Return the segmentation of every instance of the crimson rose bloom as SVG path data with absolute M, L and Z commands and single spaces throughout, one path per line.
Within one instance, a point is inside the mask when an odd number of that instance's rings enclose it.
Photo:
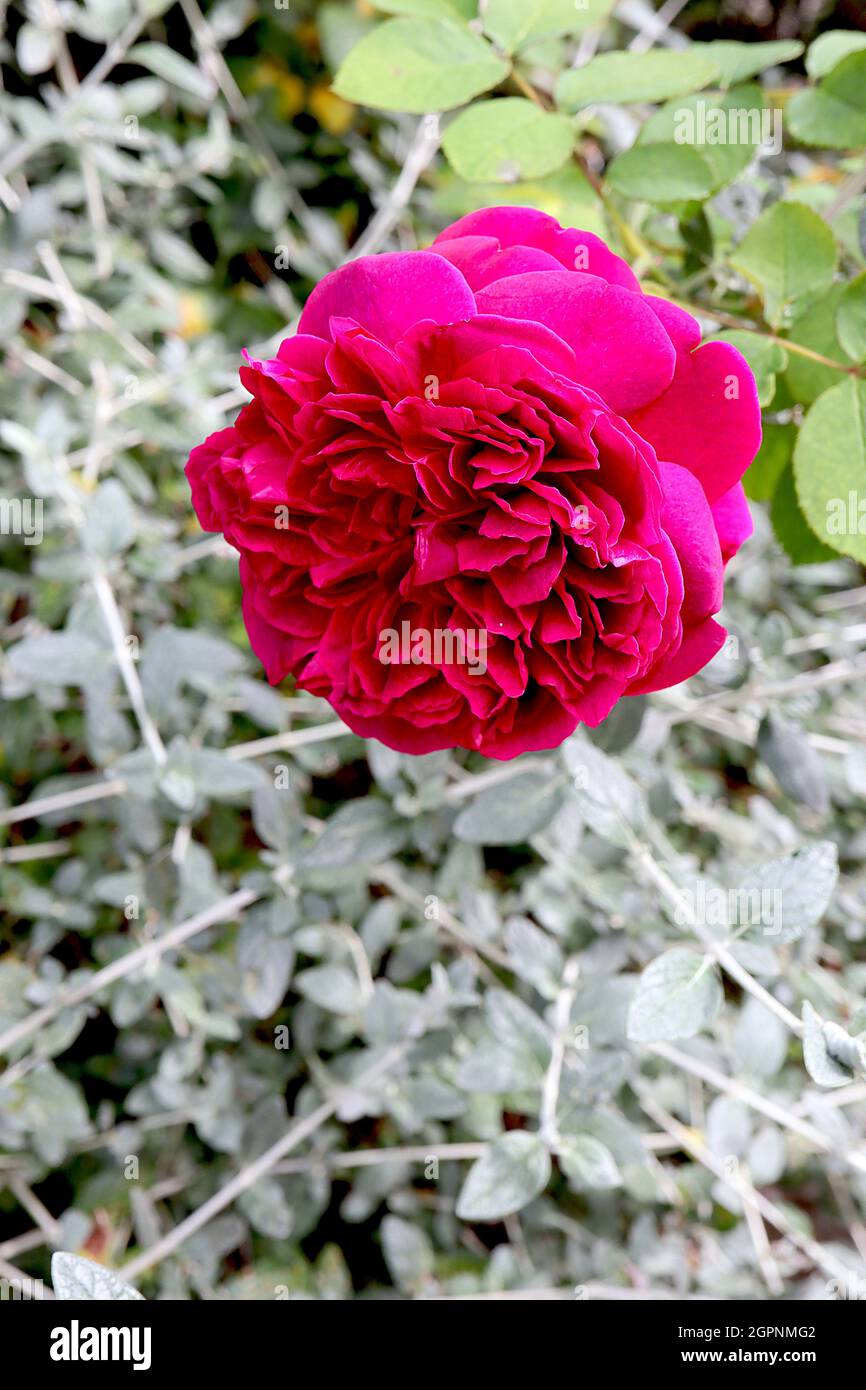
M 578 724 L 599 725 L 620 698 L 672 686 L 705 666 L 726 635 L 713 618 L 722 603 L 723 567 L 752 529 L 740 479 L 760 444 L 760 416 L 754 380 L 744 358 L 729 344 L 701 344 L 698 322 L 667 302 L 643 294 L 629 267 L 591 233 L 567 229 L 535 210 L 505 207 L 471 214 L 442 233 L 430 250 L 361 258 L 328 275 L 310 296 L 296 335 L 283 341 L 273 361 L 248 361 L 240 376 L 253 398 L 235 422 L 193 450 L 186 469 L 200 523 L 239 549 L 245 627 L 272 683 L 292 674 L 298 686 L 324 698 L 355 732 L 411 754 L 458 746 L 499 758 L 558 745 Z

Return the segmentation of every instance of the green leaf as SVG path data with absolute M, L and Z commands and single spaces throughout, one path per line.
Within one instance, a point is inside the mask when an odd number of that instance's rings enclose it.
M 55 1298 L 65 1301 L 144 1301 L 142 1295 L 133 1287 L 119 1278 L 113 1271 L 90 1260 L 69 1252 L 57 1251 L 51 1257 L 51 1274 Z
M 737 888 L 738 901 L 749 905 L 749 918 L 755 921 L 745 938 L 775 944 L 783 944 L 796 940 L 821 919 L 829 904 L 838 879 L 838 859 L 836 845 L 830 841 L 822 841 L 804 848 L 793 854 L 770 862 L 750 874 Z M 759 913 L 751 910 L 760 906 Z
M 855 277 L 843 290 L 839 300 L 836 316 L 836 327 L 839 340 L 844 350 L 854 362 L 860 363 L 866 360 L 866 270 Z
M 461 177 L 470 181 L 514 182 L 521 179 L 540 177 L 552 172 L 566 162 L 572 152 L 573 132 L 569 118 L 553 112 L 545 112 L 525 98 L 503 98 L 477 103 L 461 113 L 449 127 L 443 140 L 443 148 L 452 166 Z
M 570 68 L 560 76 L 555 93 L 557 105 L 569 111 L 577 111 L 587 106 L 599 104 L 629 104 L 663 101 L 701 89 L 718 78 L 719 70 L 716 64 L 704 55 L 703 48 L 685 50 L 651 50 L 645 53 L 615 52 L 598 55 L 580 68 Z
M 761 449 L 746 473 L 743 482 L 747 497 L 755 501 L 770 501 L 774 496 L 785 468 L 789 466 L 797 434 L 797 427 L 794 423 L 779 424 L 772 422 L 764 422 Z
M 489 0 L 483 11 L 484 31 L 503 52 L 510 54 L 526 40 L 544 7 L 543 0 Z
M 648 146 L 636 145 L 614 158 L 607 170 L 606 178 L 610 186 L 627 198 L 643 200 L 662 205 L 695 200 L 702 201 L 714 192 L 715 178 L 707 160 L 693 148 L 683 144 L 653 144 Z
M 615 0 L 571 0 L 540 0 L 536 7 L 537 11 L 526 40 L 527 45 L 563 35 L 578 36 L 590 28 L 599 26 L 606 20 L 614 6 Z
M 212 267 L 204 260 L 184 238 L 163 227 L 153 227 L 149 234 L 149 244 L 154 260 L 171 275 L 193 283 L 202 283 L 208 281 L 213 273 Z
M 562 780 L 547 771 L 530 768 L 503 786 L 494 786 L 482 792 L 459 813 L 453 828 L 457 838 L 472 844 L 496 845 L 520 843 L 550 822 L 562 797 Z
M 206 694 L 225 692 L 245 665 L 243 653 L 230 643 L 209 633 L 166 626 L 157 629 L 147 636 L 142 649 L 140 673 L 148 705 L 153 713 L 169 710 L 185 682 Z
M 317 9 L 316 20 L 318 39 L 323 58 L 330 72 L 335 73 L 349 52 L 372 27 L 375 22 L 369 13 L 361 14 L 354 6 L 348 7 L 340 0 L 326 0 L 326 3 L 320 3 Z
M 426 19 L 448 19 L 452 21 L 473 17 L 475 12 L 474 0 L 372 0 L 377 11 L 393 14 Z
M 839 101 L 819 88 L 805 88 L 795 93 L 788 103 L 784 114 L 785 124 L 790 134 L 801 144 L 813 147 L 851 149 L 866 141 L 866 121 L 848 105 Z
M 451 22 L 405 18 L 386 21 L 364 37 L 343 62 L 332 87 L 344 99 L 380 109 L 420 114 L 451 109 L 498 85 L 508 75 L 509 64 L 496 56 L 489 44 L 480 36 Z
M 836 244 L 831 230 L 820 216 L 803 203 L 779 201 L 765 211 L 752 226 L 731 258 L 731 264 L 756 285 L 762 294 L 768 321 L 778 326 L 791 307 L 807 296 L 817 296 L 829 287 L 835 273 L 837 262 Z
M 740 1009 L 733 1037 L 734 1053 L 739 1066 L 746 1072 L 757 1077 L 771 1077 L 777 1074 L 786 1059 L 790 1036 L 787 1026 L 759 1000 L 751 996 L 746 996 Z
M 368 864 L 385 859 L 396 853 L 405 845 L 410 829 L 409 823 L 398 816 L 387 802 L 375 796 L 345 803 L 329 818 L 320 836 L 299 860 L 301 867 L 309 869 L 340 868 L 357 864 Z
M 565 764 L 571 777 L 574 797 L 578 809 L 588 828 L 601 837 L 618 844 L 628 844 L 634 832 L 646 823 L 648 809 L 640 788 L 616 758 L 609 757 L 600 749 L 578 734 L 567 740 L 562 749 Z
M 737 1098 L 726 1096 L 717 1096 L 711 1102 L 707 1110 L 705 1129 L 707 1145 L 714 1154 L 737 1157 L 743 1155 L 750 1140 L 752 1128 L 752 1117 L 746 1105 Z
M 787 1152 L 783 1132 L 771 1123 L 761 1127 L 750 1144 L 746 1157 L 746 1161 L 750 1177 L 754 1185 L 760 1187 L 778 1182 L 784 1174 L 787 1166 Z
M 812 146 L 847 149 L 866 146 L 866 51 L 858 51 L 843 59 L 816 88 L 803 90 L 795 94 L 786 107 L 785 120 L 789 131 L 802 143 Z
M 814 533 L 833 550 L 866 562 L 866 404 L 866 382 L 849 377 L 820 396 L 807 412 L 794 451 L 794 471 L 798 501 Z
M 179 737 L 173 740 L 168 750 L 168 759 L 158 774 L 158 784 L 162 792 L 185 811 L 191 809 L 198 794 L 218 800 L 245 800 L 252 791 L 267 785 L 267 775 L 262 768 L 251 762 L 234 760 L 221 750 L 192 747 Z
M 80 1087 L 50 1063 L 44 1063 L 13 1079 L 13 1071 L 0 1078 L 0 1114 L 4 1121 L 5 1145 L 10 1134 L 8 1122 L 13 1119 L 11 1134 L 29 1134 L 28 1151 L 50 1167 L 59 1167 L 68 1153 L 92 1133 L 90 1118 Z
M 629 1010 L 627 1031 L 630 1041 L 646 1043 L 692 1037 L 714 1020 L 722 1004 L 722 989 L 717 970 L 709 958 L 687 947 L 674 947 L 655 959 L 642 972 L 637 992 Z
M 164 44 L 145 42 L 134 46 L 127 55 L 127 61 L 136 63 L 180 90 L 207 104 L 214 98 L 214 84 L 192 63 L 177 52 Z
M 614 0 L 583 0 L 579 5 L 573 0 L 488 0 L 481 10 L 485 33 L 505 52 L 511 53 L 523 46 L 541 40 L 566 34 L 578 35 L 605 18 L 612 8 Z
M 579 1189 L 610 1189 L 621 1185 L 622 1178 L 614 1157 L 608 1147 L 595 1137 L 588 1135 L 561 1138 L 556 1147 L 556 1153 L 562 1170 L 573 1185 Z
M 205 795 L 219 799 L 247 798 L 248 794 L 269 784 L 268 775 L 262 767 L 248 761 L 236 760 L 219 750 L 203 749 L 192 749 L 191 754 L 191 770 L 197 786 Z
M 21 71 L 30 77 L 44 72 L 53 66 L 57 54 L 58 32 L 52 28 L 42 27 L 26 21 L 18 32 L 16 47 L 16 54 Z
M 398 1288 L 408 1293 L 418 1293 L 434 1270 L 434 1252 L 426 1233 L 414 1223 L 389 1213 L 382 1222 L 381 1229 L 383 1252 L 391 1276 Z
M 859 797 L 866 797 L 866 748 L 859 744 L 851 744 L 848 748 L 845 758 L 845 774 L 847 785 L 854 794 Z
M 866 48 L 866 34 L 853 30 L 834 30 L 826 31 L 817 37 L 809 47 L 805 62 L 806 70 L 812 78 L 819 79 L 831 72 L 849 54 Z
M 456 1214 L 460 1220 L 474 1222 L 495 1222 L 519 1211 L 543 1191 L 549 1179 L 551 1168 L 550 1156 L 538 1135 L 522 1130 L 512 1130 L 491 1144 L 487 1153 L 471 1167 L 456 1203 Z
M 353 1015 L 359 1012 L 365 1003 L 359 979 L 351 969 L 343 965 L 329 964 L 308 968 L 295 977 L 293 988 L 327 1012 L 339 1015 Z
M 781 345 L 762 335 L 745 330 L 731 329 L 717 335 L 718 340 L 732 344 L 745 358 L 755 376 L 760 406 L 765 407 L 770 405 L 776 390 L 776 374 L 784 370 L 788 360 L 786 352 Z
M 269 1018 L 280 1005 L 288 988 L 295 956 L 294 946 L 290 937 L 275 934 L 271 928 L 270 904 L 263 913 L 249 917 L 242 923 L 237 939 L 237 961 L 240 974 L 242 1000 L 246 1012 L 258 1019 Z
M 817 302 L 795 318 L 788 335 L 791 341 L 833 360 L 848 363 L 848 357 L 837 336 L 837 316 L 844 289 L 843 284 L 833 284 Z M 785 372 L 785 382 L 794 400 L 808 406 L 827 389 L 845 378 L 845 373 L 791 350 Z
M 834 558 L 836 552 L 819 539 L 806 519 L 800 504 L 795 483 L 793 461 L 785 465 L 779 477 L 771 508 L 771 520 L 776 537 L 790 559 L 797 564 L 815 564 Z
M 742 42 L 719 40 L 701 44 L 700 52 L 715 64 L 721 75 L 723 86 L 731 86 L 744 81 L 770 67 L 793 61 L 803 53 L 804 45 L 796 40 L 781 40 L 765 42 Z
M 807 806 L 818 814 L 825 814 L 829 807 L 829 796 L 822 762 L 818 753 L 805 739 L 804 731 L 800 725 L 785 719 L 771 711 L 764 716 L 759 727 L 756 745 L 758 755 L 772 772 L 783 791 L 793 800 Z
M 240 1209 L 258 1233 L 279 1240 L 287 1240 L 293 1229 L 293 1213 L 277 1178 L 265 1177 L 257 1181 L 241 1195 L 238 1204 Z
M 732 180 L 748 166 L 764 136 L 773 134 L 766 127 L 767 116 L 762 90 L 754 85 L 718 94 L 697 94 L 671 101 L 644 122 L 637 142 L 639 146 L 654 144 L 674 144 L 694 149 L 708 165 L 712 173 L 714 188 L 720 188 Z
M 85 634 L 77 632 L 53 632 L 23 639 L 9 650 L 7 658 L 9 666 L 20 679 L 35 685 L 41 684 L 82 686 L 108 669 L 110 659 L 107 652 Z
M 804 1062 L 810 1077 L 820 1085 L 832 1088 L 848 1085 L 866 1072 L 866 1050 L 862 1040 L 853 1038 L 837 1024 L 823 1021 L 808 1001 L 803 1004 L 802 1015 L 804 1028 L 803 1041 Z
M 508 920 L 505 927 L 505 943 L 514 971 L 536 989 L 543 998 L 550 1000 L 555 999 L 561 982 L 563 966 L 562 952 L 557 942 L 528 918 L 518 916 Z
M 85 506 L 82 533 L 85 546 L 89 553 L 104 559 L 128 549 L 135 538 L 137 527 L 135 511 L 126 490 L 118 480 L 111 478 L 102 483 L 88 498 Z
M 490 988 L 485 1000 L 485 1016 L 492 1033 L 503 1046 L 518 1042 L 530 1052 L 542 1068 L 546 1068 L 550 1055 L 550 1042 L 547 1030 L 539 1016 L 518 996 L 503 989 Z
M 587 731 L 591 740 L 606 754 L 614 754 L 622 752 L 633 744 L 641 730 L 648 706 L 645 696 L 631 696 L 626 700 L 620 700 L 611 712 L 598 727 Z
M 583 174 L 574 162 L 570 162 L 543 180 L 533 180 L 512 184 L 467 184 L 446 166 L 434 196 L 434 203 L 438 217 L 445 221 L 454 220 L 469 212 L 499 204 L 523 207 L 529 206 L 555 217 L 565 227 L 579 227 L 603 236 L 606 230 L 599 209 L 599 200 Z
M 498 1095 L 522 1091 L 538 1093 L 543 1082 L 544 1070 L 524 1039 L 513 1039 L 506 1042 L 485 1035 L 460 1062 L 456 1078 L 459 1088 L 469 1092 Z

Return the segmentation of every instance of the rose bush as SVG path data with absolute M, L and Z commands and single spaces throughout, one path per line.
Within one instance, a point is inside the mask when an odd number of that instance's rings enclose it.
M 713 618 L 721 606 L 724 566 L 752 529 L 740 480 L 760 444 L 760 413 L 754 380 L 744 358 L 729 343 L 704 344 L 696 319 L 666 301 L 644 294 L 627 264 L 590 233 L 562 228 L 552 218 L 530 209 L 496 208 L 468 215 L 443 232 L 429 250 L 357 259 L 325 277 L 308 300 L 297 331 L 269 362 L 248 360 L 240 375 L 252 398 L 235 423 L 194 449 L 186 467 L 197 515 L 206 531 L 221 531 L 240 552 L 244 618 L 251 642 L 273 684 L 291 674 L 300 687 L 325 698 L 353 731 L 412 754 L 459 746 L 500 758 L 557 745 L 580 723 L 598 725 L 621 697 L 649 692 L 685 680 L 719 650 L 725 631 Z M 485 661 L 382 659 L 383 632 L 485 634 Z

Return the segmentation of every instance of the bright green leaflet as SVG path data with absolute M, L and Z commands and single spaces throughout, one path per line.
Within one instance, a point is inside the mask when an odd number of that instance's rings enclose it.
M 807 413 L 794 452 L 794 469 L 798 499 L 808 521 L 817 535 L 833 549 L 866 563 L 866 382 L 850 377 L 821 395 Z

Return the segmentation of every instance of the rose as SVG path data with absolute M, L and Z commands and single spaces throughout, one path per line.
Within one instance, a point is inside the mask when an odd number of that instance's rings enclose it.
M 746 362 L 729 344 L 701 344 L 697 321 L 668 302 L 643 294 L 629 267 L 591 233 L 564 229 L 533 209 L 501 208 L 471 214 L 442 233 L 430 250 L 361 258 L 329 274 L 311 294 L 298 329 L 269 362 L 248 361 L 240 376 L 253 398 L 235 422 L 194 450 L 186 470 L 202 527 L 223 534 L 240 551 L 244 623 L 271 682 L 293 675 L 298 686 L 326 699 L 352 730 L 413 754 L 460 745 L 500 759 L 559 744 L 579 723 L 600 724 L 621 697 L 670 687 L 705 666 L 726 636 L 713 617 L 722 602 L 723 566 L 752 529 L 740 479 L 761 442 L 756 387 Z

